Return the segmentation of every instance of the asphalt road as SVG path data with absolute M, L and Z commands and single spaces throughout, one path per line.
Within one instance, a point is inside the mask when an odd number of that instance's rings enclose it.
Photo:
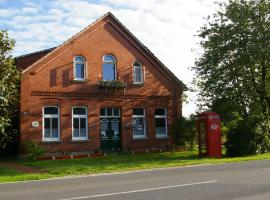
M 36 181 L 20 182 L 16 183 L 0 184 L 0 200 L 67 200 L 78 200 L 82 199 L 99 200 L 185 200 L 226 200 L 230 199 L 239 200 L 266 200 L 270 199 L 270 160 L 254 161 L 247 162 L 216 165 L 196 166 L 165 169 L 161 169 L 132 172 L 127 173 L 77 177 L 66 178 Z

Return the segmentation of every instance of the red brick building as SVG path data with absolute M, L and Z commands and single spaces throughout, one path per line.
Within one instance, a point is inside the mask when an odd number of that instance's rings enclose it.
M 172 125 L 175 119 L 182 114 L 182 105 L 181 98 L 182 92 L 186 89 L 183 83 L 174 76 L 168 69 L 111 14 L 109 12 L 58 47 L 17 57 L 17 66 L 22 70 L 21 93 L 20 139 L 22 143 L 26 141 L 36 141 L 46 148 L 48 152 L 75 152 L 100 150 L 140 150 L 149 151 L 161 148 L 174 143 L 174 137 L 172 131 Z

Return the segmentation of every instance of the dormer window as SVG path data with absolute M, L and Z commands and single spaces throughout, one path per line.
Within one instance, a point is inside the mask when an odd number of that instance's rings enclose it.
M 102 77 L 103 81 L 111 81 L 116 80 L 116 60 L 114 56 L 107 54 L 108 55 L 104 55 L 103 58 L 102 73 Z
M 74 80 L 78 80 L 81 81 L 86 79 L 86 72 L 85 68 L 86 65 L 84 57 L 80 56 L 76 56 L 76 58 L 75 56 L 73 61 L 74 69 Z
M 133 84 L 143 84 L 144 82 L 143 68 L 141 63 L 137 61 L 133 64 Z

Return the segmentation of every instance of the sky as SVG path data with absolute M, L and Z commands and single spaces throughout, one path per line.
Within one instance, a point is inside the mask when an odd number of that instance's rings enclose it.
M 190 88 L 193 87 L 191 83 L 194 77 L 194 73 L 191 69 L 196 59 L 202 51 L 199 45 L 200 40 L 197 36 L 199 30 L 206 22 L 205 18 L 209 15 L 215 13 L 218 7 L 214 0 L 0 0 L 0 29 L 7 29 L 11 38 L 16 39 L 16 45 L 13 54 L 15 56 L 21 55 L 48 48 L 58 46 L 88 25 L 109 11 L 115 15 L 134 35 L 158 57 L 172 72 Z M 188 103 L 183 105 L 183 115 L 188 116 L 196 110 L 196 92 L 185 92 L 188 96 Z M 219 2 L 226 0 L 219 0 Z

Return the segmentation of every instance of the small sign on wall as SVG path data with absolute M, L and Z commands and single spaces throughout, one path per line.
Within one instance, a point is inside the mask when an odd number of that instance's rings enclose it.
M 39 122 L 37 121 L 33 121 L 32 123 L 32 127 L 37 128 L 35 127 L 39 127 Z

